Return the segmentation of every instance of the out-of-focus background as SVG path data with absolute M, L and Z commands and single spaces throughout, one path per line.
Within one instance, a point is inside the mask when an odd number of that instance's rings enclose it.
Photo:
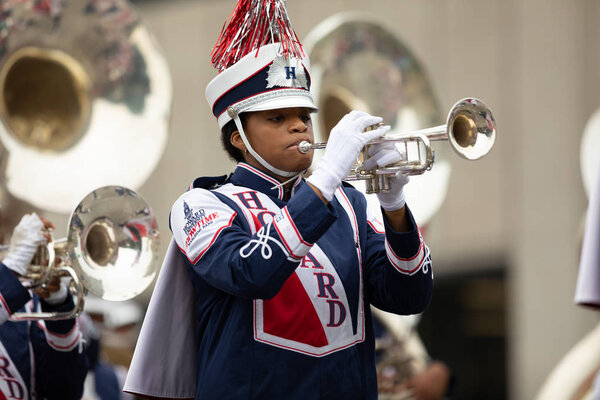
M 583 219 L 587 204 L 580 165 L 580 145 L 586 123 L 600 103 L 600 2 L 589 0 L 560 1 L 556 0 L 408 0 L 394 1 L 372 0 L 288 0 L 286 8 L 301 42 L 323 21 L 339 13 L 353 11 L 380 24 L 408 49 L 419 63 L 441 111 L 439 124 L 456 100 L 470 96 L 483 99 L 495 114 L 498 134 L 494 149 L 483 159 L 471 163 L 444 149 L 445 143 L 434 144 L 451 167 L 444 200 L 427 224 L 425 236 L 432 253 L 435 272 L 435 288 L 431 307 L 423 314 L 418 330 L 431 355 L 448 362 L 457 376 L 457 399 L 533 399 L 556 364 L 599 321 L 598 313 L 573 305 Z M 195 177 L 228 173 L 235 167 L 221 149 L 218 127 L 204 97 L 205 86 L 217 74 L 210 64 L 210 53 L 224 22 L 235 6 L 235 0 L 137 0 L 132 3 L 164 56 L 172 82 L 172 99 L 166 144 L 157 164 L 137 191 L 148 201 L 157 217 L 161 235 L 161 259 L 171 237 L 167 222 L 171 205 Z M 69 214 L 38 209 L 40 213 L 56 222 L 58 237 L 65 231 Z M 99 165 L 113 163 L 117 155 L 106 149 Z M 135 300 L 145 306 L 150 289 Z M 145 146 L 143 134 L 133 145 Z M 123 147 L 117 140 L 105 149 Z M 54 177 L 55 185 L 61 186 L 61 175 Z M 125 166 L 122 175 L 132 172 Z M 28 210 L 27 203 L 18 209 Z

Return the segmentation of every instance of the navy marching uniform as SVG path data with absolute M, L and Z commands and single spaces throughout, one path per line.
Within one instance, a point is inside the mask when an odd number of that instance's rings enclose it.
M 7 321 L 12 313 L 22 311 L 69 311 L 74 307 L 72 296 L 68 296 L 65 302 L 55 307 L 49 305 L 23 287 L 17 277 L 4 264 L 0 263 L 0 400 L 27 399 L 58 399 L 62 400 L 79 399 L 83 391 L 83 385 L 87 369 L 87 360 L 81 348 L 81 333 L 76 319 L 56 321 L 27 321 L 17 322 Z
M 312 154 L 293 153 L 301 141 L 314 139 L 309 113 L 317 110 L 310 91 L 310 62 L 291 27 L 283 0 L 239 1 L 212 51 L 212 64 L 220 72 L 207 86 L 205 95 L 218 124 L 225 149 L 239 165 L 231 177 L 199 178 L 173 205 L 169 222 L 173 233 L 140 334 L 125 385 L 125 391 L 154 398 L 237 399 L 376 399 L 377 388 L 370 304 L 395 313 L 411 314 L 423 311 L 431 298 L 432 274 L 429 252 L 405 204 L 403 189 L 409 178 L 399 175 L 390 180 L 390 191 L 377 197 L 380 204 L 403 233 L 393 232 L 387 222 L 367 215 L 366 199 L 360 192 L 342 183 L 361 150 L 370 140 L 381 136 L 390 128 L 378 125 L 383 119 L 358 111 L 349 112 L 331 131 L 325 154 L 306 182 L 298 176 L 312 163 Z M 375 154 L 366 161 L 380 162 L 401 156 L 396 148 L 374 145 Z M 259 139 L 254 149 L 244 130 Z M 267 119 L 261 111 L 283 110 Z
M 350 399 L 376 399 L 377 395 L 372 319 L 369 304 L 400 315 L 423 312 L 429 302 L 432 289 L 432 272 L 429 252 L 412 217 L 412 231 L 397 233 L 367 213 L 365 196 L 347 184 L 338 189 L 333 200 L 326 206 L 301 178 L 297 178 L 288 202 L 277 181 L 248 164 L 240 163 L 231 178 L 200 178 L 174 204 L 169 218 L 174 238 L 186 262 L 195 292 L 196 314 L 197 366 L 198 370 L 196 398 L 267 399 L 279 398 L 284 392 L 288 399 L 315 399 L 331 397 Z

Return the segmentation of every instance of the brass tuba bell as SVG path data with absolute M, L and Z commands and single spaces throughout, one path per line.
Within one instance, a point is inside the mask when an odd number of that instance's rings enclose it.
M 8 153 L 5 171 L 5 185 L 12 195 L 38 208 L 54 212 L 69 213 L 81 197 L 96 187 L 117 184 L 136 189 L 147 179 L 160 159 L 166 142 L 171 100 L 171 81 L 167 64 L 155 42 L 131 6 L 125 0 L 59 0 L 49 1 L 27 0 L 2 0 L 0 19 L 0 142 Z
M 33 279 L 23 278 L 24 285 L 31 288 L 38 287 L 48 282 L 55 276 L 71 278 L 70 288 L 76 299 L 74 309 L 66 312 L 24 313 L 14 313 L 10 320 L 35 320 L 48 319 L 53 320 L 71 318 L 79 314 L 83 309 L 85 293 L 90 292 L 105 300 L 120 301 L 132 298 L 143 292 L 153 281 L 158 270 L 159 234 L 157 222 L 149 205 L 134 191 L 122 186 L 106 186 L 94 190 L 84 197 L 71 214 L 66 237 L 49 243 L 45 248 L 46 260 L 36 267 L 36 273 Z

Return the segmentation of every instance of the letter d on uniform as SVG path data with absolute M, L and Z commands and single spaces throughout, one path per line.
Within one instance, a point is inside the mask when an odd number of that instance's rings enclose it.
M 18 381 L 14 379 L 5 379 L 5 381 L 9 388 L 10 392 L 9 397 L 10 399 L 21 400 L 25 398 L 25 391 L 24 389 Z
M 327 300 L 328 305 L 329 303 L 330 317 L 329 322 L 326 327 L 338 327 L 345 321 L 346 315 L 346 311 L 344 306 L 342 302 L 338 300 Z M 338 310 L 338 312 L 335 311 Z

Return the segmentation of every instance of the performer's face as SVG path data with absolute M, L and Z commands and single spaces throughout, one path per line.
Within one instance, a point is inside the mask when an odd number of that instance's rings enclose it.
M 298 151 L 298 143 L 304 140 L 313 143 L 313 132 L 310 109 L 298 107 L 263 111 L 251 112 L 247 114 L 245 131 L 249 141 L 254 150 L 270 164 L 276 168 L 291 172 L 300 172 L 309 168 L 312 162 L 313 154 L 312 150 L 304 154 Z M 250 164 L 266 172 L 265 168 L 247 152 L 246 161 Z M 283 182 L 290 178 L 275 176 Z

